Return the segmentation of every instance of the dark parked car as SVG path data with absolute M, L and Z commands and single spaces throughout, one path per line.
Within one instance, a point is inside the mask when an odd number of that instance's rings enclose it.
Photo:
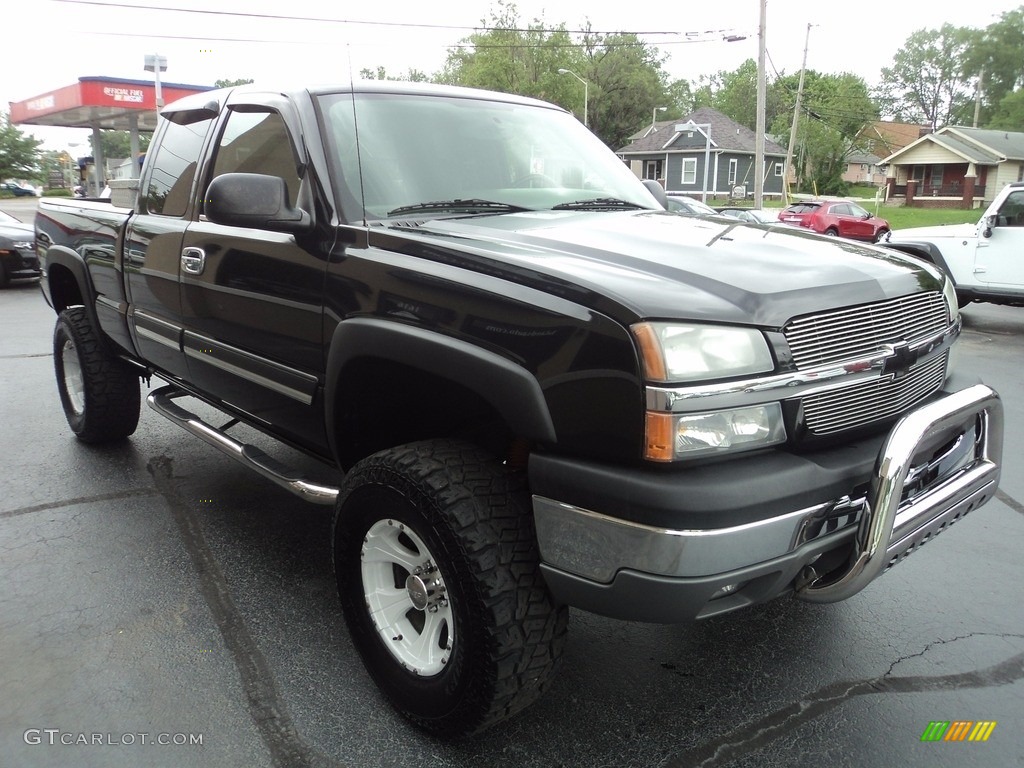
M 17 197 L 24 196 L 29 196 L 36 197 L 38 195 L 35 189 L 21 186 L 13 182 L 4 182 L 0 184 L 0 191 L 7 191 Z
M 15 217 L 0 211 L 0 287 L 6 287 L 12 279 L 37 279 L 41 276 L 40 264 L 34 248 L 34 230 L 32 226 L 23 223 Z
M 719 214 L 753 223 L 772 224 L 778 223 L 779 219 L 776 211 L 770 211 L 762 209 L 724 207 L 715 209 Z
M 890 231 L 889 223 L 882 218 L 876 217 L 857 204 L 847 201 L 802 201 L 789 206 L 780 213 L 779 221 L 810 229 L 820 234 L 855 239 L 870 242 L 876 242 Z
M 668 211 L 677 212 L 692 215 L 715 215 L 716 211 L 712 208 L 701 201 L 695 199 L 685 195 L 674 195 L 668 192 L 666 207 Z

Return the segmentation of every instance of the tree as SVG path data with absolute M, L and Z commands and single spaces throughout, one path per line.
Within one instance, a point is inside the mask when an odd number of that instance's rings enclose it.
M 976 31 L 966 28 L 955 27 L 947 23 L 938 30 L 921 29 L 913 33 L 894 57 L 892 67 L 883 67 L 878 99 L 886 102 L 885 111 L 899 120 L 930 124 L 933 130 L 946 125 L 962 123 L 973 113 L 973 88 L 970 81 L 971 76 L 964 71 L 968 52 L 978 39 Z
M 9 113 L 3 113 L 0 122 L 0 181 L 11 179 L 36 178 L 39 171 L 39 148 L 43 142 L 25 134 L 11 122 Z
M 431 82 L 431 77 L 425 73 L 415 68 L 409 68 L 404 75 L 395 76 L 391 76 L 387 74 L 385 67 L 379 66 L 374 70 L 364 68 L 360 70 L 360 78 L 364 80 L 383 80 L 413 82 Z
M 131 157 L 131 143 L 129 131 L 103 130 L 99 132 L 100 138 L 100 146 L 104 160 L 117 159 L 125 159 Z M 139 152 L 146 152 L 152 137 L 151 134 L 141 133 L 139 137 Z M 93 135 L 89 134 L 89 142 L 94 158 L 96 149 L 93 145 Z
M 799 187 L 822 194 L 845 194 L 847 185 L 841 178 L 851 153 L 860 148 L 857 137 L 865 124 L 878 118 L 879 111 L 864 80 L 854 74 L 824 75 L 810 69 L 805 74 L 803 106 L 797 137 L 798 152 L 793 160 Z M 780 79 L 776 87 L 779 95 L 791 93 L 789 108 L 778 110 L 772 126 L 772 133 L 788 137 L 791 127 L 793 104 L 795 100 L 797 83 Z
M 481 21 L 488 30 L 471 35 L 449 54 L 443 72 L 435 78 L 438 82 L 489 89 L 539 98 L 569 108 L 583 121 L 585 115 L 592 131 L 613 149 L 623 146 L 631 135 L 650 121 L 653 108 L 669 105 L 676 116 L 689 106 L 689 87 L 680 81 L 668 88 L 659 52 L 631 34 L 598 35 L 591 32 L 589 23 L 577 40 L 568 32 L 564 23 L 552 28 L 537 19 L 523 26 L 514 3 L 499 1 L 497 12 L 492 12 L 491 22 Z
M 1017 131 L 1024 129 L 1024 88 L 1005 96 L 999 103 L 994 115 L 986 126 L 990 128 Z
M 982 99 L 980 125 L 988 125 L 988 119 L 1001 110 L 1003 99 L 1024 85 L 1024 5 L 1017 9 L 1003 13 L 1000 20 L 974 35 L 968 48 L 963 67 L 964 75 L 982 81 Z M 1022 127 L 1020 122 L 1015 126 L 990 126 L 995 127 Z
M 666 106 L 665 97 L 667 92 L 666 77 L 662 69 L 662 58 L 656 49 L 639 40 L 634 33 L 603 36 L 589 36 L 584 40 L 586 60 L 583 77 L 588 78 L 591 97 L 589 113 L 590 129 L 611 148 L 616 149 L 628 144 L 628 137 L 650 122 L 653 107 Z
M 449 53 L 443 70 L 436 79 L 444 83 L 489 89 L 539 98 L 573 108 L 582 117 L 583 96 L 582 87 L 576 80 L 559 75 L 559 68 L 579 72 L 582 62 L 579 49 L 575 47 L 564 25 L 549 30 L 540 20 L 535 20 L 524 27 L 520 22 L 516 5 L 499 1 L 497 12 L 493 12 L 490 22 L 482 20 L 482 25 L 489 27 L 486 31 L 472 34 Z
M 214 86 L 217 88 L 225 88 L 251 84 L 255 81 L 251 79 L 238 78 L 240 79 L 219 79 L 215 81 Z

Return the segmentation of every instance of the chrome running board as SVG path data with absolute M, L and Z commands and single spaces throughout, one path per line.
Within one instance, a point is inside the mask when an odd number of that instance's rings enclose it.
M 336 487 L 314 483 L 299 472 L 288 467 L 254 446 L 239 442 L 227 435 L 225 431 L 212 426 L 196 415 L 173 402 L 175 398 L 191 396 L 186 392 L 171 385 L 152 391 L 147 398 L 147 404 L 161 415 L 241 463 L 306 501 L 322 505 L 334 505 L 340 490 Z

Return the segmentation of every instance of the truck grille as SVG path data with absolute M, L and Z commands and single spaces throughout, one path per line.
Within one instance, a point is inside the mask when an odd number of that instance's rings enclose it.
M 783 329 L 798 370 L 839 362 L 847 362 L 876 354 L 888 344 L 903 343 L 914 344 L 945 331 L 949 324 L 946 304 L 942 294 L 934 292 L 917 294 L 901 298 L 794 319 Z M 945 379 L 948 360 L 947 352 L 918 362 L 902 376 L 880 378 L 805 397 L 802 403 L 805 427 L 810 435 L 820 436 L 832 434 L 896 416 L 940 389 Z
M 895 416 L 939 389 L 944 382 L 948 356 L 948 351 L 912 367 L 906 376 L 894 380 L 878 379 L 804 398 L 803 405 L 806 426 L 809 432 L 815 435 L 827 435 Z
M 914 343 L 943 331 L 949 324 L 946 304 L 940 292 L 916 294 L 901 298 L 794 319 L 785 327 L 785 335 L 796 365 L 800 369 L 836 362 L 847 361 L 875 353 L 885 345 L 900 342 Z

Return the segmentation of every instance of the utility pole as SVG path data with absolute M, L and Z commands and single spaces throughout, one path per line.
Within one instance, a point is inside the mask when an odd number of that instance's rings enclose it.
M 811 24 L 808 22 L 805 39 L 805 46 L 800 74 L 788 147 L 784 170 L 782 203 L 785 208 L 789 203 L 789 177 L 795 142 L 804 83 Z
M 760 0 L 759 46 L 756 117 L 755 155 L 755 169 L 754 204 L 755 208 L 762 208 L 765 168 L 765 141 L 766 81 L 765 63 L 766 59 L 766 0 Z
M 972 127 L 977 128 L 979 120 L 983 89 L 984 66 L 983 64 L 979 73 L 978 82 L 976 90 L 975 108 Z

